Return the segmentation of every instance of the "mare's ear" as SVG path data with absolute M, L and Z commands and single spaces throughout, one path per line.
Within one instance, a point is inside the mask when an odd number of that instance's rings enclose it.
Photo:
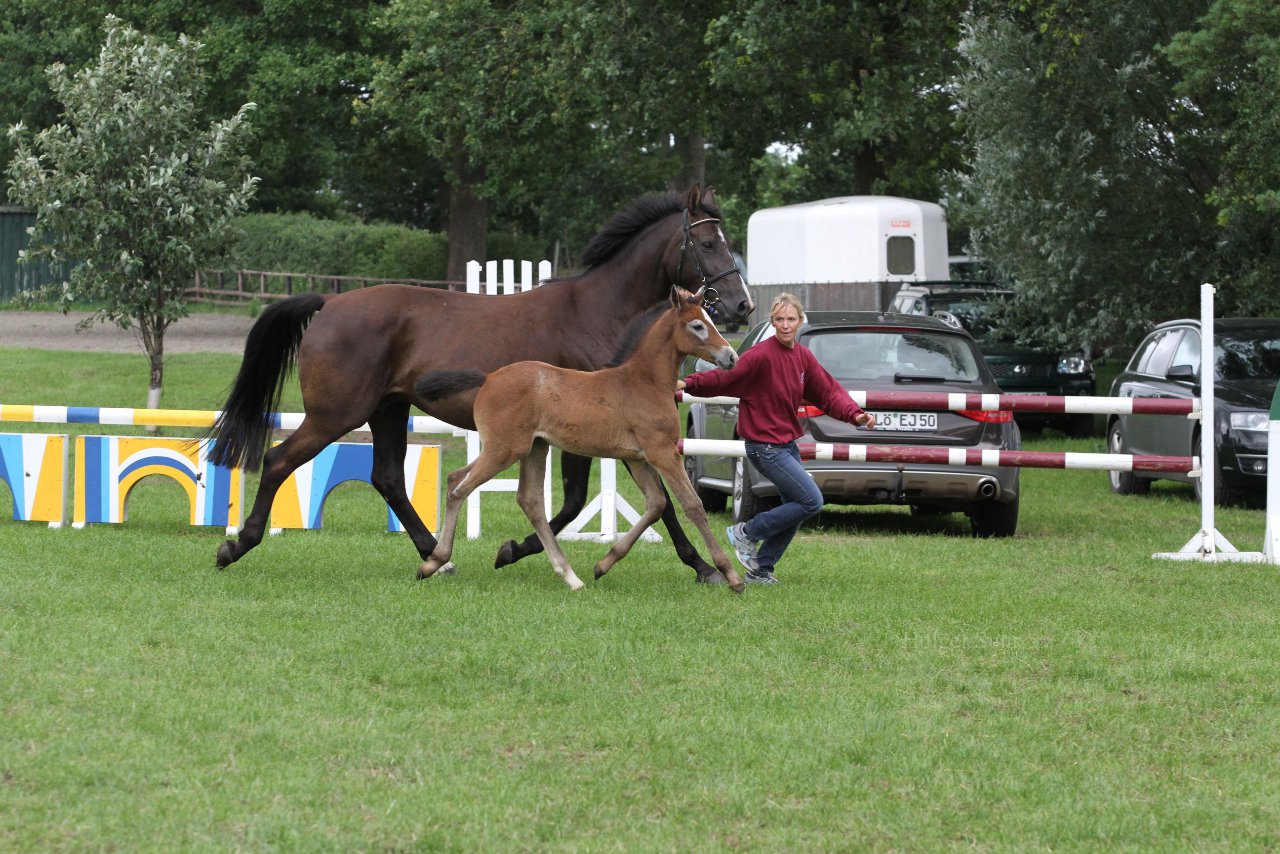
M 716 204 L 714 189 L 708 185 L 703 193 L 700 204 L 705 209 L 713 208 Z
M 691 188 L 687 197 L 685 205 L 686 209 L 692 214 L 700 209 L 702 192 L 699 183 L 695 182 Z

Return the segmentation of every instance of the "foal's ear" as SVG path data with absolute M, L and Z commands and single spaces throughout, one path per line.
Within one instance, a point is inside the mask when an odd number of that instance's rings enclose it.
M 691 188 L 687 197 L 685 207 L 691 214 L 701 209 L 701 201 L 702 191 L 699 183 L 695 182 Z
M 673 284 L 671 290 L 670 297 L 670 301 L 673 308 L 678 309 L 682 306 L 683 296 L 688 293 L 678 286 Z

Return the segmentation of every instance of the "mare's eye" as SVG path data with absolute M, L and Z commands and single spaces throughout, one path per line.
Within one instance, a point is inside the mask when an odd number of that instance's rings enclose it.
M 707 240 L 702 243 L 704 249 L 709 251 L 713 249 L 714 245 L 713 241 Z

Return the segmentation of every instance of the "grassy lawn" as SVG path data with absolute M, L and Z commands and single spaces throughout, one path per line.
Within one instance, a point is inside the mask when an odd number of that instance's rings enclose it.
M 795 540 L 775 586 L 736 595 L 696 586 L 665 543 L 643 543 L 605 578 L 573 595 L 540 556 L 501 571 L 491 567 L 499 543 L 527 530 L 510 494 L 485 497 L 485 537 L 458 543 L 459 575 L 418 582 L 408 538 L 382 533 L 386 512 L 368 487 L 342 486 L 327 505 L 325 530 L 278 535 L 223 573 L 212 568 L 220 532 L 186 527 L 185 495 L 159 478 L 138 486 L 128 525 L 53 531 L 0 516 L 0 850 L 255 851 L 448 851 L 1269 850 L 1280 846 L 1280 579 L 1274 567 L 1155 561 L 1152 552 L 1178 550 L 1200 525 L 1189 487 L 1160 483 L 1146 497 L 1111 496 L 1103 473 L 1025 470 L 1020 534 L 1011 540 L 971 540 L 963 517 L 912 518 L 905 509 L 831 509 Z M 142 357 L 1 351 L 0 402 L 140 406 L 146 393 Z M 239 361 L 231 356 L 173 356 L 167 370 L 167 408 L 216 409 Z M 1240 550 L 1259 550 L 1265 527 L 1261 510 L 1222 510 L 1217 526 Z M 570 541 L 565 550 L 585 581 L 604 545 Z M 1102 452 L 1104 442 L 1046 435 L 1027 447 Z M 460 442 L 449 442 L 446 468 L 461 462 Z

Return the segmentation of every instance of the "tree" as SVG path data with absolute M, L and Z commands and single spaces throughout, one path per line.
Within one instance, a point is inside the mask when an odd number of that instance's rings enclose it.
M 744 173 L 772 142 L 793 146 L 806 181 L 799 189 L 805 199 L 850 194 L 888 193 L 933 200 L 942 197 L 941 176 L 961 164 L 963 136 L 955 124 L 953 82 L 958 70 L 959 15 L 967 2 L 952 0 L 925 4 L 833 2 L 829 0 L 753 0 L 737 4 L 710 25 L 708 40 L 716 48 L 711 55 L 712 78 L 734 117 L 721 126 L 716 142 L 734 152 L 738 170 Z
M 1216 0 L 1197 26 L 1174 37 L 1167 52 L 1181 76 L 1177 90 L 1205 117 L 1206 126 L 1216 131 L 1206 136 L 1217 157 L 1216 179 L 1207 196 L 1219 230 L 1219 299 L 1228 311 L 1244 315 L 1275 315 L 1280 313 L 1280 158 L 1275 157 L 1280 148 L 1280 6 L 1271 0 Z
M 1213 279 L 1216 263 L 1214 216 L 1204 199 L 1213 186 L 1213 131 L 1175 89 L 1176 75 L 1161 50 L 1178 33 L 1193 25 L 1206 2 L 1170 4 L 1152 0 L 1090 0 L 1026 2 L 991 3 L 966 16 L 962 51 L 968 63 L 960 82 L 960 102 L 973 153 L 969 173 L 958 182 L 964 219 L 972 227 L 973 247 L 1019 290 L 1011 325 L 1052 343 L 1099 348 L 1120 346 L 1143 330 L 1150 320 L 1194 313 L 1199 283 Z
M 113 16 L 105 17 L 105 39 L 96 62 L 73 74 L 60 63 L 47 69 L 51 88 L 66 110 L 62 121 L 32 135 L 20 124 L 9 129 L 17 152 L 8 169 L 11 199 L 38 212 L 30 254 L 74 264 L 63 300 L 82 299 L 100 306 L 89 320 L 111 321 L 134 330 L 150 362 L 148 407 L 157 408 L 163 384 L 164 336 L 169 325 L 189 312 L 183 294 L 198 267 L 212 263 L 226 250 L 232 237 L 231 220 L 246 208 L 258 184 L 241 152 L 249 130 L 247 103 L 232 118 L 199 128 L 195 103 L 204 81 L 198 58 L 200 45 L 180 36 L 175 46 L 144 36 Z

